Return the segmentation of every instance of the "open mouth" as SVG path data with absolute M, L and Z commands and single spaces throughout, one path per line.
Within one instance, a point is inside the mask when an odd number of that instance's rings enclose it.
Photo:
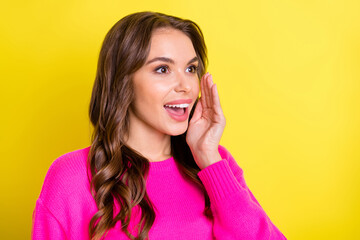
M 180 116 L 185 114 L 186 110 L 189 106 L 189 104 L 177 104 L 175 105 L 164 105 L 164 107 L 169 113 Z

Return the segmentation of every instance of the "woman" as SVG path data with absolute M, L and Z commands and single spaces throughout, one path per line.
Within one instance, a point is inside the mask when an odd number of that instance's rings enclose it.
M 100 53 L 97 72 L 90 105 L 90 118 L 94 128 L 91 146 L 65 154 L 54 161 L 48 172 L 33 214 L 33 239 L 217 239 L 285 239 L 281 232 L 274 226 L 246 185 L 242 170 L 227 150 L 219 144 L 225 125 L 225 118 L 222 111 L 217 90 L 210 74 L 205 74 L 207 63 L 206 48 L 201 30 L 194 22 L 155 12 L 141 12 L 126 16 L 114 25 L 106 36 Z M 201 99 L 197 98 L 201 89 Z

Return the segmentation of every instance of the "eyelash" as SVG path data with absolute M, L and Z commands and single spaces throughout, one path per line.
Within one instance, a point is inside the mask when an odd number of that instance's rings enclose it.
M 198 67 L 194 65 L 190 65 L 192 66 L 188 66 L 190 67 L 188 68 L 192 67 L 194 70 L 193 74 L 194 73 L 197 73 Z
M 166 71 L 169 71 L 169 67 L 167 65 L 163 65 L 158 67 L 155 69 L 156 74 L 157 73 L 160 74 L 164 74 L 163 72 L 159 72 L 159 70 L 164 69 L 165 67 Z M 193 68 L 193 71 L 195 71 L 191 73 L 197 73 L 198 67 L 194 65 L 192 65 L 187 68 Z

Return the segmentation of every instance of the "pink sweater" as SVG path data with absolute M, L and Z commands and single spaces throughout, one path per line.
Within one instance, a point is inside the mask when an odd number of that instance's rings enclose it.
M 205 202 L 204 196 L 200 189 L 181 175 L 173 158 L 158 162 L 150 162 L 150 166 L 146 189 L 151 200 L 157 209 L 155 222 L 149 232 L 149 240 L 169 239 L 204 240 L 211 239 L 228 240 L 251 239 L 262 240 L 287 239 L 271 221 L 246 185 L 242 170 L 231 155 L 223 146 L 219 145 L 219 153 L 223 159 L 201 170 L 198 174 L 209 196 L 214 219 L 212 222 L 203 213 Z M 87 178 L 86 161 L 90 146 L 61 156 L 52 164 L 47 174 L 33 213 L 32 239 L 67 239 L 82 240 L 89 239 L 88 228 L 90 220 L 97 211 L 95 202 L 91 195 L 89 183 Z M 120 221 L 108 233 L 104 239 L 109 240 L 129 239 L 120 229 Z M 140 212 L 137 206 L 133 209 L 129 229 L 130 233 L 136 235 L 134 227 L 139 221 Z

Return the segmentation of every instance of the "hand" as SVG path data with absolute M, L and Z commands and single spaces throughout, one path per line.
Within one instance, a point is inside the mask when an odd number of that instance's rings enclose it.
M 200 169 L 202 169 L 214 163 L 222 160 L 222 159 L 218 151 L 218 146 L 225 127 L 226 121 L 221 107 L 216 85 L 213 83 L 212 76 L 207 72 L 201 79 L 201 96 L 197 104 L 192 117 L 190 121 L 186 137 L 186 141 L 190 148 L 196 162 Z

